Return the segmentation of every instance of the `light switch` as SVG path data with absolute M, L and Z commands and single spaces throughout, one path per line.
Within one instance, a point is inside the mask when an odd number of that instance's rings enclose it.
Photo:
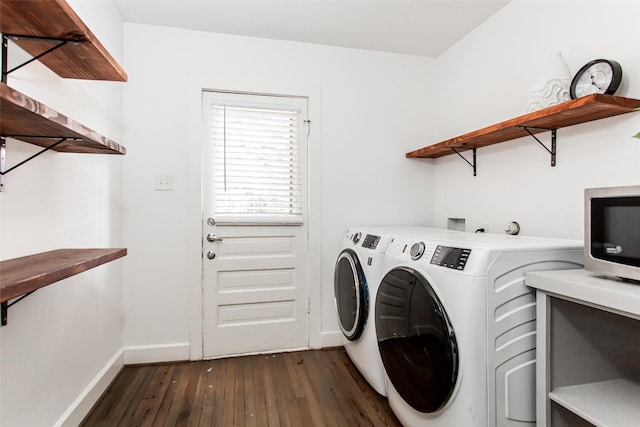
M 174 174 L 155 174 L 155 191 L 174 191 Z

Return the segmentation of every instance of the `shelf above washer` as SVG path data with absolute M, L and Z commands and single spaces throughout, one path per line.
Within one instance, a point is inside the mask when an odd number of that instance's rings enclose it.
M 18 36 L 72 40 L 82 42 L 78 45 L 70 43 L 38 60 L 61 77 L 92 80 L 127 81 L 127 74 L 74 11 L 64 0 L 39 0 L 35 1 L 15 0 L 0 0 L 0 31 L 7 36 Z M 51 43 L 46 41 L 37 41 L 19 38 L 13 41 L 30 54 L 36 56 L 51 47 Z
M 532 134 L 548 131 L 640 110 L 640 100 L 609 95 L 592 94 L 524 115 L 419 149 L 406 153 L 406 158 L 436 158 L 457 153 L 453 149 L 458 151 L 475 149 L 511 140 Z

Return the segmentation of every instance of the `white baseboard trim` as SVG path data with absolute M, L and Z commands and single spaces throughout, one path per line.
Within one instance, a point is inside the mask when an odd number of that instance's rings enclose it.
M 91 409 L 118 374 L 124 365 L 124 353 L 122 347 L 114 355 L 88 384 L 83 391 L 62 415 L 54 425 L 56 427 L 74 427 L 79 425 Z
M 342 336 L 342 332 L 338 331 L 334 331 L 332 332 L 322 332 L 321 337 L 321 344 L 322 348 L 330 347 L 343 346 Z
M 124 361 L 125 365 L 163 362 L 186 361 L 190 359 L 190 350 L 189 343 L 173 343 L 175 344 L 153 345 L 130 346 L 124 347 Z

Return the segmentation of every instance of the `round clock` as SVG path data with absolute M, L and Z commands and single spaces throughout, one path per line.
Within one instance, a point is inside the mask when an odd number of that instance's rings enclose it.
M 573 99 L 592 94 L 606 94 L 613 95 L 619 86 L 622 78 L 622 69 L 619 63 L 613 60 L 597 59 L 587 63 L 577 72 L 572 81 L 570 87 L 570 96 Z

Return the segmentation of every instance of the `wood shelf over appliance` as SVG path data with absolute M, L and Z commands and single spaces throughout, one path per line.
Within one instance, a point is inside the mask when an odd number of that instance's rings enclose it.
M 90 249 L 60 249 L 22 257 L 8 260 L 0 261 L 0 302 L 2 306 L 2 323 L 6 325 L 6 311 L 8 307 L 7 302 L 12 299 L 27 295 L 43 287 L 125 256 L 127 252 L 127 248 L 94 248 Z
M 507 141 L 529 135 L 527 129 L 533 134 L 575 125 L 640 110 L 640 100 L 609 95 L 592 94 L 524 115 L 487 127 L 429 146 L 405 154 L 407 158 L 436 158 L 456 153 L 453 149 L 461 151 L 483 147 Z
M 82 42 L 78 45 L 70 44 L 46 55 L 38 60 L 61 77 L 94 80 L 127 81 L 127 74 L 114 58 L 109 53 L 90 30 L 68 4 L 63 0 L 35 0 L 31 1 L 17 0 L 0 0 L 0 31 L 7 36 L 19 36 L 71 40 Z M 13 41 L 30 54 L 35 56 L 52 47 L 52 42 L 18 39 Z
M 0 135 L 44 147 L 48 147 L 54 142 L 51 138 L 72 138 L 77 139 L 63 142 L 53 148 L 54 151 L 74 153 L 125 154 L 127 150 L 122 146 L 39 102 L 9 87 L 5 83 L 0 83 Z

